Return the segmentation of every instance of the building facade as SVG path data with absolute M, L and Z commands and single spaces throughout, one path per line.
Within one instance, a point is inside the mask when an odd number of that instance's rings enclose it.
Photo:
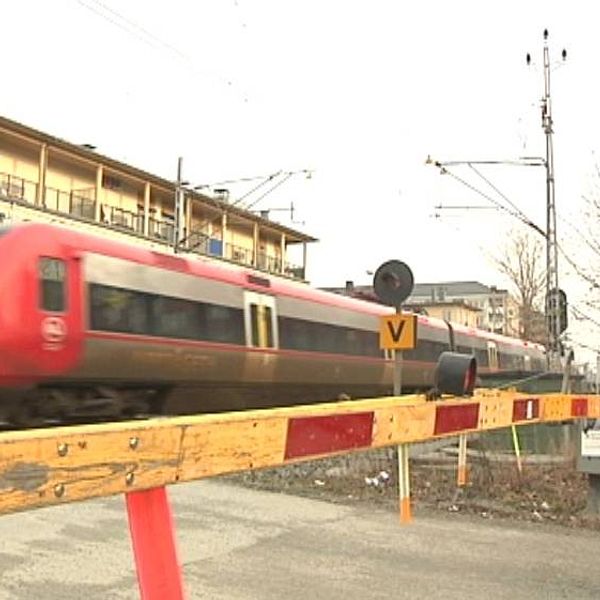
M 452 322 L 513 337 L 521 337 L 522 327 L 518 302 L 505 290 L 472 281 L 452 282 L 415 284 L 411 295 L 404 304 L 407 309 L 420 312 Z M 344 288 L 325 288 L 331 291 L 371 301 L 379 302 L 371 285 L 356 285 L 349 280 Z
M 513 337 L 520 337 L 521 329 L 519 307 L 516 301 L 507 290 L 485 285 L 475 281 L 458 281 L 454 282 L 447 282 L 415 284 L 413 291 L 407 302 L 413 304 L 437 304 L 452 301 L 462 301 L 475 308 L 480 310 L 476 320 L 476 326 L 484 330 Z
M 306 247 L 314 238 L 239 208 L 222 199 L 208 196 L 96 153 L 91 147 L 75 145 L 7 119 L 0 117 L 0 224 L 29 221 L 48 222 L 164 251 L 204 255 L 303 280 L 306 272 Z M 292 264 L 288 259 L 288 249 L 293 245 L 302 245 L 300 264 Z
M 478 328 L 481 317 L 482 309 L 476 307 L 463 300 L 451 300 L 437 303 L 420 303 L 416 304 L 404 303 L 403 308 L 409 311 L 417 312 L 453 323 L 473 328 Z

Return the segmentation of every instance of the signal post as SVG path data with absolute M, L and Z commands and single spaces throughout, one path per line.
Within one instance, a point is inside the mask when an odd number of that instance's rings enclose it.
M 380 318 L 380 348 L 394 352 L 393 394 L 397 397 L 401 395 L 402 381 L 402 351 L 406 349 L 412 349 L 416 347 L 418 322 L 416 314 L 402 314 L 402 304 L 410 295 L 414 286 L 414 278 L 411 270 L 405 263 L 395 260 L 385 262 L 379 267 L 374 276 L 374 290 L 381 301 L 396 308 L 396 314 Z M 401 444 L 397 447 L 400 523 L 410 523 L 412 519 L 410 499 L 409 452 L 409 444 Z

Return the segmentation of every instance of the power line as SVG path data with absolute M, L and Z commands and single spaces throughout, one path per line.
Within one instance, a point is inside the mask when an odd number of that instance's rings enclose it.
M 600 257 L 600 246 L 594 245 L 586 235 L 570 221 L 558 214 L 559 221 L 560 220 L 574 230 L 582 241 L 596 254 Z
M 232 204 L 232 206 L 237 206 L 245 199 L 252 194 L 264 186 L 282 173 L 283 172 L 279 171 L 270 175 L 243 195 Z M 259 199 L 263 199 L 264 195 L 259 198 Z M 255 203 L 249 206 L 253 206 L 256 202 L 253 202 Z
M 288 172 L 283 179 L 278 182 L 261 195 L 244 209 L 249 210 L 257 204 L 261 200 L 277 188 L 284 184 L 284 183 L 294 175 L 294 172 Z
M 131 35 L 143 43 L 155 49 L 163 49 L 168 51 L 186 65 L 188 69 L 196 75 L 204 77 L 214 78 L 226 87 L 233 87 L 233 82 L 229 79 L 225 78 L 215 73 L 199 69 L 193 59 L 173 45 L 165 41 L 135 21 L 127 17 L 98 0 L 76 0 L 78 4 L 84 7 L 96 15 Z M 247 102 L 247 95 L 242 93 L 245 102 Z
M 600 322 L 594 319 L 588 315 L 572 304 L 570 304 L 569 307 L 572 311 L 576 318 L 583 319 L 592 323 L 596 326 L 600 328 Z
M 472 163 L 469 163 L 469 167 L 482 179 L 500 196 L 510 205 L 514 208 L 517 213 L 526 221 L 530 221 L 523 211 L 514 203 L 503 193 L 488 179 L 474 167 Z
M 475 186 L 453 173 L 440 163 L 433 163 L 441 169 L 442 174 L 449 175 L 473 191 L 494 204 L 500 210 L 516 218 L 524 224 L 533 229 L 546 239 L 546 234 L 542 229 L 529 219 L 528 219 L 524 213 L 517 208 L 517 211 L 511 210 Z M 574 270 L 577 275 L 591 285 L 596 289 L 600 289 L 600 285 L 596 279 L 582 271 L 576 263 L 557 241 L 557 247 L 560 253 Z M 513 206 L 517 206 L 503 194 L 501 195 Z M 581 232 L 578 233 L 583 236 Z
M 131 26 L 133 30 L 141 32 L 145 36 L 160 46 L 172 52 L 182 59 L 192 62 L 191 58 L 183 53 L 177 48 L 171 44 L 163 40 L 138 23 L 116 11 L 99 0 L 87 0 L 87 1 L 97 5 L 112 15 Z M 82 0 L 78 0 L 79 3 L 89 8 Z M 95 14 L 102 14 L 98 12 Z
M 537 225 L 532 221 L 520 210 L 515 211 L 510 209 L 486 193 L 450 171 L 445 166 L 440 166 L 442 174 L 446 174 L 449 175 L 473 191 L 489 201 L 493 204 L 500 210 L 519 220 L 524 224 L 533 229 L 545 238 L 546 238 L 546 233 Z M 510 204 L 514 206 L 514 203 L 510 202 Z

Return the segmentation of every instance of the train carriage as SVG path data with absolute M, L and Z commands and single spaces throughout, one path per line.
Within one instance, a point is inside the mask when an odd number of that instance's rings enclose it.
M 329 293 L 294 281 L 207 258 L 163 254 L 48 225 L 26 224 L 0 229 L 0 254 L 4 259 L 0 277 L 0 417 L 23 424 L 36 418 L 72 419 L 87 416 L 118 417 L 141 413 L 175 413 L 230 410 L 330 400 L 340 396 L 363 397 L 391 392 L 393 361 L 379 346 L 379 316 L 391 313 L 391 308 Z M 483 374 L 501 370 L 526 371 L 539 367 L 544 356 L 541 346 L 452 325 L 419 315 L 418 347 L 405 353 L 402 382 L 405 390 L 425 390 L 432 385 L 433 369 L 440 353 L 450 348 L 475 354 Z

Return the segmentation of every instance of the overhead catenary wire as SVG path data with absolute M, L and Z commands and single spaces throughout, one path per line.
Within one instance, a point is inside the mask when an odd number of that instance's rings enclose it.
M 239 198 L 234 202 L 233 201 L 232 206 L 238 206 L 244 200 L 252 194 L 266 185 L 282 173 L 282 170 L 270 175 L 266 179 L 255 186 Z M 259 198 L 259 199 L 263 199 L 264 195 Z M 255 203 L 249 206 L 253 206 L 256 202 L 253 202 Z
M 468 163 L 468 166 L 484 181 L 502 198 L 520 215 L 524 221 L 530 221 L 524 212 L 502 192 L 498 189 L 499 188 L 495 185 L 478 170 L 474 167 L 472 163 Z
M 534 230 L 546 239 L 547 237 L 546 233 L 523 213 L 519 210 L 518 212 L 510 209 L 494 198 L 490 196 L 475 186 L 450 171 L 440 163 L 433 163 L 441 169 L 442 174 L 449 175 L 479 195 L 491 202 L 500 210 L 516 218 L 521 222 Z M 576 263 L 564 249 L 560 243 L 557 243 L 558 250 L 579 277 L 583 279 L 596 289 L 600 289 L 600 283 L 593 277 L 585 273 Z M 514 203 L 510 200 L 510 204 L 514 206 Z
M 597 320 L 591 317 L 586 313 L 572 304 L 569 307 L 572 312 L 573 312 L 575 317 L 578 318 L 583 319 L 587 321 L 600 328 L 600 321 Z
M 433 163 L 441 169 L 442 174 L 448 174 L 471 190 L 489 201 L 498 209 L 514 217 L 547 239 L 546 233 L 538 226 L 534 223 L 504 194 L 494 185 L 479 173 L 476 169 L 469 165 L 486 183 L 507 202 L 515 209 L 513 211 L 478 188 L 448 170 L 446 166 L 439 163 Z M 586 273 L 569 254 L 566 252 L 561 243 L 556 242 L 558 250 L 565 260 L 571 267 L 576 275 L 588 283 L 594 289 L 600 289 L 600 283 L 596 278 Z M 575 316 L 584 319 L 595 326 L 600 328 L 600 321 L 593 318 L 584 311 L 571 304 L 568 306 Z M 581 231 L 571 223 L 564 218 L 559 216 L 564 221 L 573 229 L 591 250 L 600 255 L 600 249 L 597 249 Z M 584 344 L 578 343 L 578 345 L 594 352 L 598 351 L 598 348 L 593 348 Z M 595 310 L 595 307 L 591 306 L 589 307 Z
M 193 62 L 191 58 L 186 55 L 173 45 L 163 40 L 138 23 L 118 12 L 99 0 L 77 0 L 80 4 L 125 30 L 133 33 L 137 31 L 147 38 L 155 43 L 155 47 L 160 46 L 170 51 L 186 61 Z M 94 9 L 87 3 L 92 3 L 116 18 L 118 21 L 112 20 L 101 12 Z M 148 41 L 140 36 L 135 36 L 142 41 Z M 129 28 L 123 27 L 121 23 L 127 24 Z
M 595 254 L 600 257 L 600 247 L 595 245 L 575 226 L 563 217 L 562 218 L 559 214 L 558 219 L 560 220 L 565 224 L 571 227 L 577 234 L 579 239 Z
M 208 70 L 199 68 L 194 60 L 171 43 L 167 42 L 132 19 L 127 17 L 104 3 L 100 0 L 76 0 L 76 2 L 94 14 L 129 34 L 143 43 L 155 49 L 167 50 L 173 56 L 186 65 L 186 66 L 194 75 L 214 79 L 223 85 L 230 88 L 233 87 L 233 81 Z M 247 93 L 238 90 L 245 103 L 248 101 Z
M 244 209 L 249 210 L 252 208 L 261 200 L 273 191 L 285 183 L 289 179 L 294 175 L 294 172 L 288 172 L 281 180 L 271 187 L 260 196 L 247 206 Z
M 511 210 L 500 202 L 494 198 L 447 169 L 446 167 L 441 166 L 441 173 L 449 175 L 477 194 L 486 199 L 493 204 L 500 210 L 517 219 L 529 227 L 535 230 L 544 237 L 546 237 L 546 233 L 541 228 L 528 218 L 520 211 Z

